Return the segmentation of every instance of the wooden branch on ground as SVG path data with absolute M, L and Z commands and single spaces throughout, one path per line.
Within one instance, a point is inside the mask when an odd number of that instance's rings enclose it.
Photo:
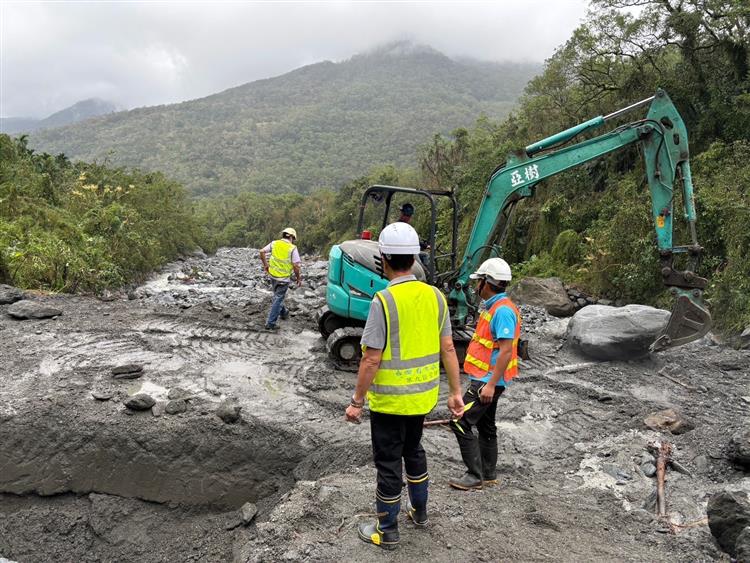
M 423 426 L 426 427 L 436 426 L 449 424 L 452 420 L 453 419 L 438 419 L 440 420 L 436 420 L 424 421 Z
M 694 391 L 698 389 L 681 381 L 666 373 L 666 368 L 664 368 L 656 373 L 661 376 L 689 390 Z
M 663 440 L 659 445 L 656 466 L 657 490 L 657 511 L 659 516 L 662 517 L 666 516 L 666 501 L 665 484 L 666 470 L 671 454 L 672 449 L 670 444 Z

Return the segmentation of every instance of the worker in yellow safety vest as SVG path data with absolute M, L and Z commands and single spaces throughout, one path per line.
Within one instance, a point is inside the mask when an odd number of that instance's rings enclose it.
M 295 229 L 289 227 L 282 230 L 282 238 L 270 243 L 260 250 L 260 258 L 263 264 L 264 270 L 271 278 L 273 294 L 271 307 L 265 328 L 269 330 L 278 330 L 277 319 L 285 320 L 289 316 L 289 312 L 283 303 L 286 294 L 290 283 L 292 273 L 294 273 L 297 287 L 301 286 L 300 258 L 299 253 L 295 244 L 297 237 Z M 270 261 L 266 258 L 270 252 Z
M 477 325 L 468 348 L 463 368 L 471 379 L 463 400 L 466 406 L 464 416 L 459 420 L 453 420 L 450 426 L 457 438 L 463 460 L 468 470 L 459 478 L 450 480 L 449 484 L 454 488 L 462 490 L 481 489 L 483 485 L 497 484 L 496 468 L 498 453 L 495 418 L 498 399 L 518 372 L 518 344 L 521 331 L 521 318 L 517 308 L 504 292 L 512 277 L 510 266 L 502 258 L 492 258 L 485 261 L 470 277 L 478 281 L 476 291 L 483 301 Z M 473 425 L 477 427 L 478 439 L 472 432 Z
M 359 424 L 366 397 L 369 403 L 371 437 L 377 476 L 376 498 L 377 518 L 376 522 L 359 525 L 359 537 L 364 541 L 385 548 L 394 548 L 399 542 L 397 517 L 399 513 L 403 480 L 402 472 L 405 468 L 409 500 L 406 506 L 407 515 L 419 529 L 427 526 L 428 473 L 425 452 L 421 445 L 424 417 L 437 405 L 441 359 L 448 375 L 449 390 L 448 407 L 455 417 L 460 417 L 463 412 L 459 376 L 459 367 L 453 344 L 449 313 L 445 297 L 438 289 L 417 280 L 411 271 L 419 246 L 419 238 L 412 226 L 399 221 L 383 228 L 378 241 L 385 276 L 389 279 L 388 287 L 374 295 L 361 340 L 363 352 L 354 393 L 346 412 L 346 420 Z

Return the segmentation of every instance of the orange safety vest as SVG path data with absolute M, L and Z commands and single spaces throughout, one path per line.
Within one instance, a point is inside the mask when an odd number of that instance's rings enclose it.
M 509 306 L 513 311 L 517 320 L 513 338 L 511 358 L 506 368 L 503 379 L 506 383 L 518 375 L 518 346 L 521 330 L 521 318 L 518 309 L 507 296 L 493 303 L 489 311 L 485 311 L 480 314 L 479 320 L 471 341 L 468 347 L 464 365 L 464 371 L 471 376 L 482 379 L 489 374 L 493 368 L 491 361 L 493 349 L 497 348 L 491 332 L 490 322 L 497 309 L 503 306 Z

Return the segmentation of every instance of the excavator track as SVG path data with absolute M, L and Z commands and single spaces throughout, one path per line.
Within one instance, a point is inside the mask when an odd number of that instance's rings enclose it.
M 362 354 L 360 341 L 363 333 L 363 327 L 344 327 L 336 330 L 331 333 L 327 339 L 326 344 L 327 352 L 338 368 L 347 371 L 356 371 Z

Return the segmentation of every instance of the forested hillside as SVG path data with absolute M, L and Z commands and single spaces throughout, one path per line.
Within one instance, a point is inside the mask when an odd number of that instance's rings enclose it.
M 310 65 L 278 77 L 249 83 L 206 98 L 171 105 L 143 108 L 33 135 L 29 142 L 30 147 L 53 154 L 64 153 L 72 159 L 95 160 L 165 172 L 183 183 L 193 194 L 212 195 L 250 190 L 269 193 L 306 192 L 323 187 L 330 188 L 367 172 L 374 164 L 414 165 L 417 146 L 436 132 L 448 133 L 456 127 L 469 125 L 481 112 L 496 119 L 507 115 L 530 79 L 542 69 L 539 65 L 457 62 L 429 48 L 400 42 L 340 63 L 324 62 Z
M 0 283 L 9 283 L 19 287 L 56 291 L 96 291 L 118 286 L 147 274 L 166 261 L 195 247 L 202 231 L 193 219 L 190 202 L 181 186 L 159 173 L 145 173 L 85 163 L 72 164 L 64 155 L 35 154 L 26 146 L 25 138 L 15 139 L 0 133 Z

